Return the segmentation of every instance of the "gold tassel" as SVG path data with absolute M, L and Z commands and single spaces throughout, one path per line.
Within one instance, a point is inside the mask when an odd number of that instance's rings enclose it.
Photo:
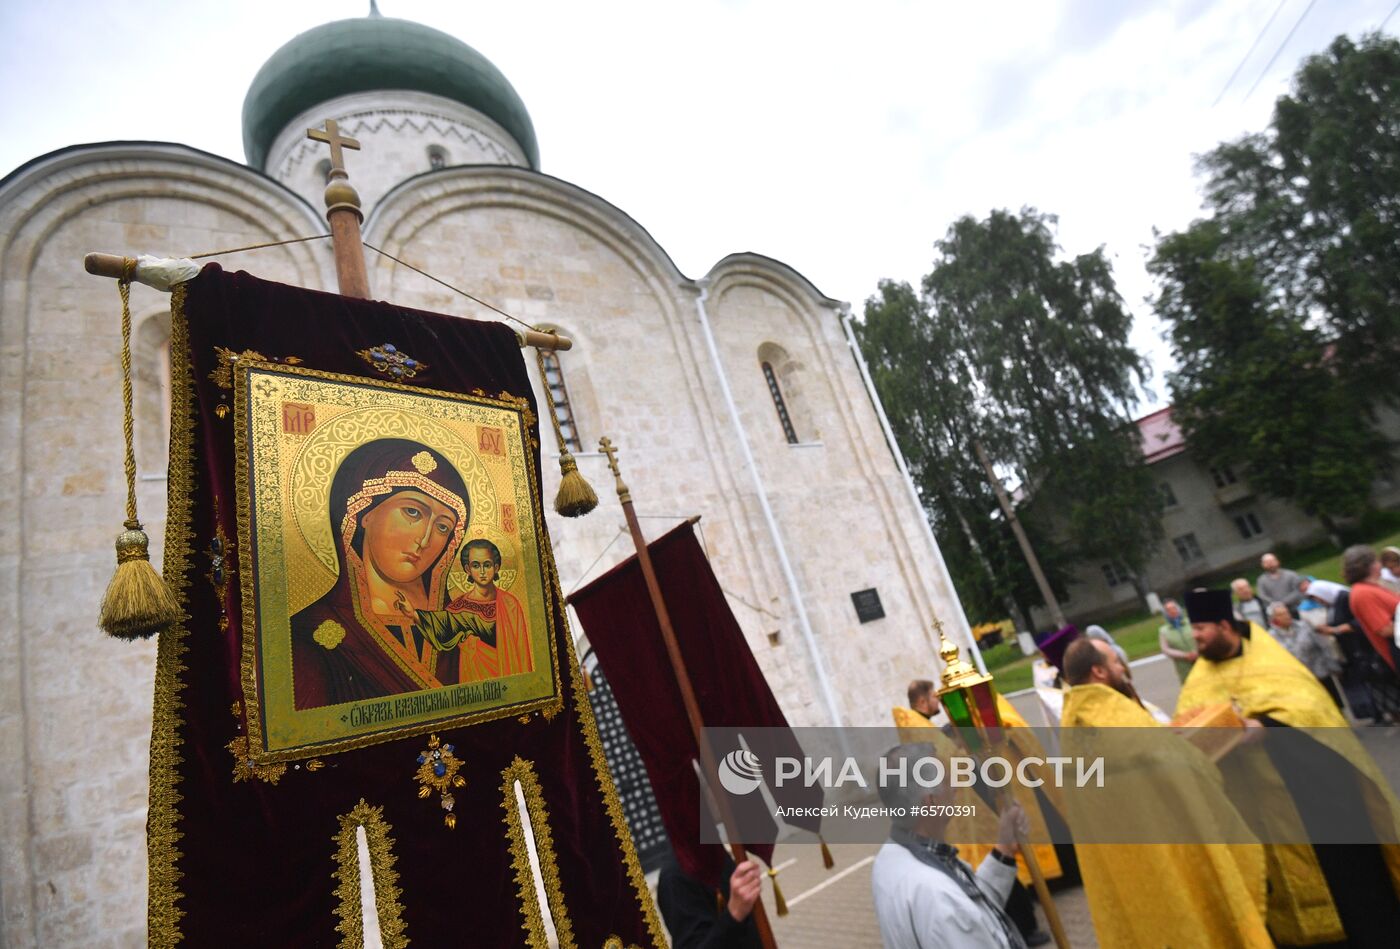
M 770 867 L 767 872 L 772 884 L 776 915 L 780 917 L 784 917 L 788 915 L 789 910 L 783 893 L 777 879 L 777 870 Z
M 122 302 L 122 347 L 121 358 L 123 377 L 125 464 L 127 495 L 125 529 L 116 540 L 117 568 L 102 601 L 99 618 L 99 626 L 110 635 L 124 640 L 149 637 L 177 621 L 181 615 L 179 604 L 162 578 L 156 573 L 149 560 L 149 541 L 137 516 L 135 481 L 136 469 L 134 455 L 130 341 L 131 327 L 129 288 L 136 261 L 126 257 L 118 287 Z
M 554 504 L 555 511 L 562 516 L 571 518 L 584 516 L 597 507 L 598 499 L 595 491 L 578 470 L 576 462 L 566 445 L 559 422 L 549 383 L 543 349 L 537 348 L 536 353 L 541 382 L 545 390 L 545 397 L 560 453 L 561 482 Z
M 597 508 L 598 498 L 593 488 L 578 471 L 575 459 L 562 445 L 561 436 L 561 454 L 560 458 L 561 482 L 554 504 L 556 512 L 566 517 L 580 517 Z
M 834 867 L 834 859 L 823 837 L 819 833 L 820 848 L 824 867 L 829 870 Z

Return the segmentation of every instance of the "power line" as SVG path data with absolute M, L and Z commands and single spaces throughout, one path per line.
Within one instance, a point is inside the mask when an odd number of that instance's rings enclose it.
M 1288 33 L 1246 95 L 1245 100 L 1249 98 L 1262 81 L 1292 38 L 1301 24 L 1315 4 L 1317 0 L 1310 0 L 1308 5 Z
M 1398 0 L 1386 17 L 1377 28 L 1377 32 L 1382 32 L 1389 21 L 1397 11 L 1400 11 L 1400 0 Z
M 1282 9 L 1287 4 L 1288 0 L 1281 0 L 1254 40 L 1248 51 L 1240 61 L 1212 104 L 1213 109 L 1221 100 L 1240 73 L 1247 62 L 1253 54 Z

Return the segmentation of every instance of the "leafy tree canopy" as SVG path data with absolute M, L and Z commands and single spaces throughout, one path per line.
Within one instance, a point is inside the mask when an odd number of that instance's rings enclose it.
M 1200 160 L 1210 218 L 1159 238 L 1149 269 L 1160 283 L 1155 308 L 1165 323 L 1178 368 L 1168 379 L 1177 418 L 1194 450 L 1210 464 L 1244 464 L 1255 487 L 1321 516 L 1335 535 L 1332 516 L 1359 514 L 1368 504 L 1371 480 L 1388 458 L 1388 446 L 1375 430 L 1371 410 L 1377 400 L 1394 400 L 1400 378 L 1400 58 L 1400 42 L 1373 34 L 1356 43 L 1341 36 L 1324 53 L 1305 60 L 1295 78 L 1293 91 L 1278 100 L 1269 129 L 1220 146 Z
M 1052 586 L 1063 592 L 1072 562 L 1112 560 L 1137 573 L 1160 538 L 1156 496 L 1143 464 L 1137 434 L 1128 414 L 1147 369 L 1127 340 L 1130 324 L 1102 249 L 1061 261 L 1052 231 L 1056 218 L 1028 208 L 1017 214 L 999 209 L 983 221 L 964 216 L 936 246 L 937 257 L 918 294 L 909 284 L 884 281 L 867 303 L 858 336 L 893 428 L 930 509 L 961 592 L 976 603 L 979 616 L 1000 615 L 1006 595 L 1023 606 L 1039 600 L 1018 549 L 995 512 L 996 502 L 975 455 L 974 442 L 981 443 L 999 469 L 1015 471 L 1036 500 L 1021 517 Z

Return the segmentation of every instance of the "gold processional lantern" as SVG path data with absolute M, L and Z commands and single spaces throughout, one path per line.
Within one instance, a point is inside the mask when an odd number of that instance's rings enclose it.
M 938 696 L 943 708 L 969 748 L 974 752 L 985 750 L 1000 743 L 1002 739 L 1002 723 L 992 676 L 981 672 L 961 657 L 959 647 L 947 638 L 940 621 L 935 619 L 933 625 L 941 640 L 939 652 L 944 664 Z
M 944 664 L 938 696 L 941 704 L 968 750 L 975 755 L 989 754 L 1003 742 L 1003 725 L 998 705 L 998 697 L 991 675 L 979 672 L 974 666 L 961 658 L 959 647 L 945 636 L 940 620 L 935 619 L 932 624 L 940 639 L 939 654 Z M 1030 876 L 1058 949 L 1070 949 L 1070 944 L 1034 850 L 1018 831 L 1021 857 Z M 1010 793 L 1004 790 L 999 795 L 1003 801 L 1010 801 Z

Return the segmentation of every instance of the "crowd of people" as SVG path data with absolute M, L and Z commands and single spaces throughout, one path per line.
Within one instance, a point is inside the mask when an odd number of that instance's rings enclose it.
M 1395 946 L 1400 920 L 1400 802 L 1347 723 L 1347 707 L 1355 720 L 1396 721 L 1400 710 L 1395 631 L 1400 598 L 1400 549 L 1352 547 L 1343 555 L 1344 584 L 1297 575 L 1266 554 L 1255 583 L 1240 577 L 1228 591 L 1198 589 L 1164 603 L 1160 642 L 1183 681 L 1174 714 L 1139 697 L 1125 653 L 1104 629 L 1060 630 L 1044 658 L 1056 671 L 1060 753 L 1073 753 L 1077 741 L 1101 741 L 1105 727 L 1145 730 L 1123 734 L 1131 749 L 1106 766 L 1118 793 L 1108 809 L 1085 797 L 1001 799 L 995 835 L 915 805 L 954 802 L 951 789 L 880 788 L 883 801 L 912 815 L 897 821 L 876 859 L 872 884 L 882 940 L 891 947 L 1016 946 L 1040 944 L 1047 936 L 1013 910 L 1030 895 L 1017 881 L 1018 852 L 1032 821 L 1062 826 L 1074 844 L 1057 852 L 1084 888 L 1098 942 L 1104 946 Z M 886 755 L 925 755 L 946 737 L 930 681 L 911 682 L 908 707 L 893 711 L 902 744 Z M 1164 820 L 1211 830 L 1124 843 L 1105 835 L 1105 827 L 1161 826 Z M 1215 750 L 1200 735 L 1219 731 L 1190 726 L 1228 722 L 1236 728 L 1229 746 Z M 1036 740 L 1013 710 L 1004 730 L 1010 745 Z M 961 843 L 993 838 L 995 847 Z
M 1252 585 L 1248 578 L 1237 578 L 1230 584 L 1234 618 L 1264 628 L 1314 675 L 1338 707 L 1348 706 L 1354 719 L 1376 723 L 1400 722 L 1400 652 L 1396 637 L 1397 610 L 1400 606 L 1400 548 L 1386 546 L 1379 555 L 1367 545 L 1349 547 L 1341 556 L 1344 584 L 1303 575 L 1282 566 L 1276 554 L 1266 553 L 1261 559 L 1261 572 Z M 1159 629 L 1159 648 L 1172 662 L 1183 683 L 1199 656 L 1177 600 L 1163 601 L 1164 621 Z
M 1082 883 L 1099 945 L 1184 947 L 1395 946 L 1400 929 L 1400 802 L 1346 722 L 1346 709 L 1355 720 L 1400 721 L 1396 628 L 1400 599 L 1400 549 L 1356 546 L 1343 553 L 1344 584 L 1298 575 L 1267 553 L 1255 582 L 1239 577 L 1225 590 L 1197 589 L 1164 602 L 1159 642 L 1183 682 L 1174 713 L 1158 708 L 1137 694 L 1127 654 L 1102 627 L 1066 628 L 1039 645 L 1056 674 L 1059 754 L 1075 753 L 1078 741 L 1099 742 L 1105 728 L 1151 730 L 1123 733 L 1131 752 L 1109 758 L 1113 804 L 1035 789 L 880 784 L 881 802 L 898 815 L 871 868 L 874 908 L 885 947 L 1017 949 L 1047 944 L 1052 936 L 1038 925 L 1027 866 L 1052 885 Z M 658 899 L 677 945 L 715 949 L 758 945 L 751 913 L 759 894 L 759 868 L 749 860 L 731 870 L 720 894 L 685 882 L 673 867 L 663 872 Z M 934 682 L 917 678 L 908 687 L 907 706 L 893 709 L 901 744 L 884 753 L 887 760 L 965 754 L 969 748 L 946 723 Z M 1020 760 L 1045 756 L 1038 735 L 1003 697 L 996 697 L 1005 749 Z M 1210 830 L 1124 844 L 1104 829 L 1160 825 L 1164 822 Z M 1199 743 L 1200 726 L 1229 720 L 1239 737 L 1218 753 Z M 1084 753 L 1102 754 L 1105 746 L 1090 744 Z

